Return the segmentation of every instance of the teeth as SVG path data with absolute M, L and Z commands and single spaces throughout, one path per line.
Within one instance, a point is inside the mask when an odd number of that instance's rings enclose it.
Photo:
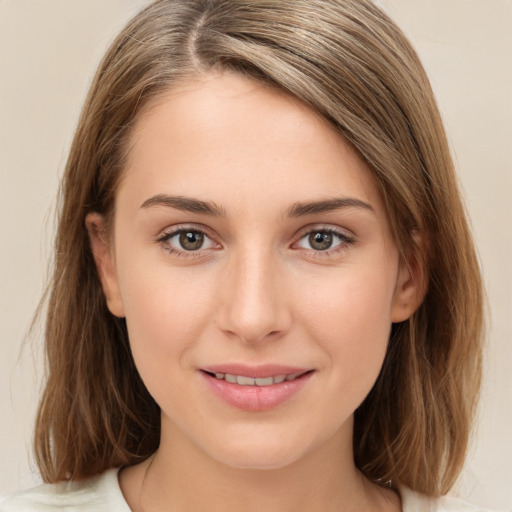
M 218 372 L 220 373 L 215 373 L 215 377 L 220 380 L 226 380 L 227 382 L 234 383 L 244 386 L 258 386 L 262 387 L 271 385 L 281 383 L 285 381 L 291 381 L 302 375 L 302 373 L 298 373 L 290 375 L 280 375 L 272 377 L 260 378 L 255 378 L 244 376 L 240 376 L 229 374 L 225 374 Z
M 254 386 L 255 382 L 255 379 L 253 378 L 242 376 L 236 376 L 236 380 L 237 384 L 244 386 L 251 385 L 249 386 Z
M 273 384 L 274 383 L 274 379 L 273 377 L 270 377 L 266 378 L 256 378 L 255 380 L 255 384 L 258 386 L 268 386 Z

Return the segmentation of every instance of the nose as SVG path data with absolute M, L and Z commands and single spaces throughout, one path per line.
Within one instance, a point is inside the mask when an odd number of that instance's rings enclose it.
M 218 326 L 225 333 L 247 344 L 251 344 L 279 338 L 289 330 L 291 323 L 291 313 L 284 284 L 283 268 L 279 268 L 279 263 L 276 258 L 272 256 L 271 251 L 261 251 L 257 253 L 250 250 L 242 254 L 233 257 L 226 266 L 221 285 L 223 291 L 219 305 Z

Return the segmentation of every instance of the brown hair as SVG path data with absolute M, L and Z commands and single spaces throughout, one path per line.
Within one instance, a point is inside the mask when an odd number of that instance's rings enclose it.
M 348 140 L 368 163 L 383 194 L 401 255 L 412 255 L 424 264 L 429 287 L 422 305 L 408 321 L 393 326 L 387 357 L 375 386 L 355 414 L 354 449 L 357 467 L 372 481 L 406 486 L 431 495 L 445 493 L 453 484 L 463 465 L 480 383 L 482 327 L 482 290 L 480 273 L 441 119 L 426 75 L 413 49 L 395 24 L 368 0 L 158 0 L 139 13 L 115 40 L 101 64 L 83 108 L 63 179 L 53 275 L 49 290 L 46 331 L 47 381 L 37 418 L 35 445 L 37 461 L 45 481 L 82 478 L 112 467 L 141 462 L 158 448 L 160 433 L 160 411 L 138 375 L 130 351 L 125 323 L 108 312 L 94 264 L 84 220 L 91 210 L 112 218 L 116 187 L 126 156 L 126 141 L 141 109 L 181 81 L 215 69 L 239 72 L 289 92 L 316 110 Z M 416 244 L 416 232 L 425 243 Z

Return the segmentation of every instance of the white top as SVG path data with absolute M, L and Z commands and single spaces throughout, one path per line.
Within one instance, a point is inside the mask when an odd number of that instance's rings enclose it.
M 123 496 L 118 481 L 118 469 L 110 469 L 102 474 L 83 481 L 71 482 L 63 482 L 55 484 L 44 484 L 35 488 L 17 493 L 9 497 L 0 504 L 0 512 L 50 512 L 54 511 L 65 512 L 130 512 L 130 509 Z M 433 499 L 404 488 L 400 492 L 404 512 L 491 512 L 480 507 L 474 506 L 452 498 L 444 497 Z

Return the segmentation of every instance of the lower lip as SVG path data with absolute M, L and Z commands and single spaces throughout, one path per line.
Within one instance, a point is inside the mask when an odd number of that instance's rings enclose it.
M 314 372 L 308 373 L 291 381 L 286 381 L 268 386 L 244 386 L 228 382 L 224 380 L 215 378 L 201 370 L 201 374 L 210 388 L 218 397 L 231 406 L 242 410 L 254 412 L 266 411 L 275 408 L 288 401 L 300 391 L 310 379 Z

